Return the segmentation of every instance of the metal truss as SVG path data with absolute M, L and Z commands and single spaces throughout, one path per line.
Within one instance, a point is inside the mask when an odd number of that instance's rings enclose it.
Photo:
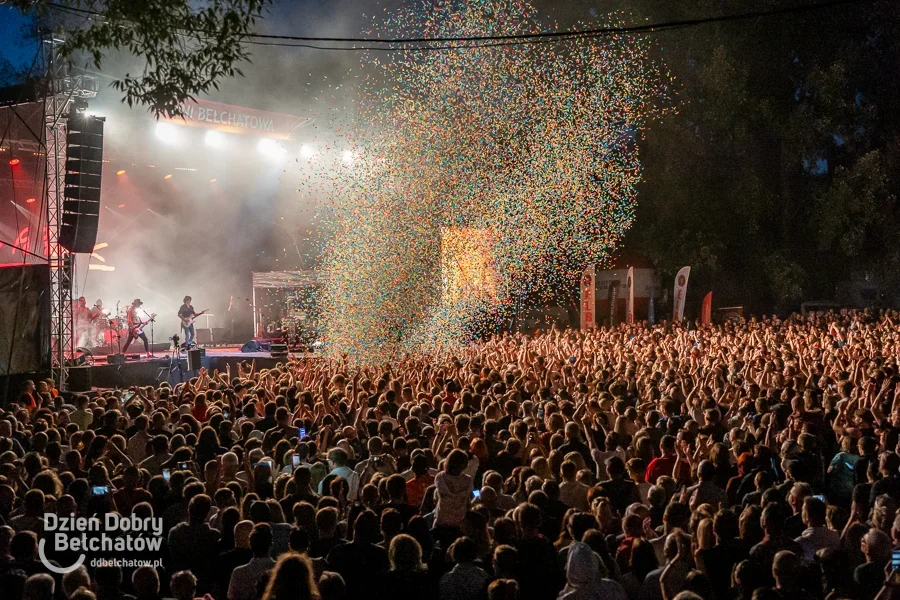
M 50 268 L 51 298 L 51 375 L 57 384 L 57 390 L 67 389 L 68 373 L 68 361 L 74 354 L 73 305 L 74 256 L 58 244 L 63 216 L 66 167 L 66 150 L 67 116 L 75 98 L 90 98 L 95 96 L 97 91 L 97 79 L 86 76 L 69 76 L 66 62 L 58 55 L 63 40 L 51 34 L 43 39 L 43 55 L 46 85 L 44 106 L 47 186 L 47 209 L 48 243 L 47 254 Z

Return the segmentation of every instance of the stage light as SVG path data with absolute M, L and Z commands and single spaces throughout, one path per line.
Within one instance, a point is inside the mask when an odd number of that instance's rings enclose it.
M 209 182 L 211 183 L 215 183 L 217 180 L 216 178 L 211 178 Z
M 172 174 L 168 174 L 163 178 L 166 180 L 170 180 L 173 176 Z
M 111 272 L 115 271 L 115 267 L 106 265 L 90 264 L 89 266 L 89 270 L 102 271 L 107 272 Z
M 9 160 L 9 165 L 14 166 L 19 165 L 20 163 L 20 159 L 16 158 L 13 158 Z
M 300 151 L 301 156 L 305 158 L 311 158 L 315 153 L 315 149 L 311 146 L 305 144 L 301 146 Z
M 28 198 L 26 199 L 26 203 L 30 204 L 36 202 L 36 199 L 32 197 L 33 198 Z
M 272 158 L 279 159 L 283 159 L 286 153 L 285 149 L 272 139 L 265 138 L 259 141 L 257 148 L 258 152 L 263 155 Z
M 220 149 L 227 146 L 227 137 L 222 132 L 211 130 L 205 134 L 205 145 L 208 147 Z
M 120 176 L 125 174 L 127 172 L 124 169 L 116 171 L 118 172 L 115 173 Z
M 155 132 L 155 136 L 160 140 L 169 145 L 181 145 L 184 139 L 182 133 L 179 128 L 169 123 L 161 122 L 156 124 Z
M 355 153 L 349 150 L 345 150 L 342 154 L 342 158 L 345 163 L 352 163 L 355 159 Z
M 123 209 L 121 208 L 125 208 L 126 205 L 125 204 L 122 204 L 118 205 L 118 208 Z

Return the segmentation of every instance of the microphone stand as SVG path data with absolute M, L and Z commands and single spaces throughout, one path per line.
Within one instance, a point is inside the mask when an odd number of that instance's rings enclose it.
M 118 354 L 122 354 L 121 342 L 121 337 L 119 333 L 120 328 L 115 331 Z M 120 318 L 120 301 L 117 301 L 116 306 L 116 317 L 117 323 Z M 109 326 L 109 320 L 108 323 Z
M 149 317 L 149 323 L 151 327 L 151 332 L 150 351 L 149 353 L 153 358 L 153 354 L 152 350 L 154 342 L 154 326 L 155 320 L 146 310 L 142 308 L 143 313 Z

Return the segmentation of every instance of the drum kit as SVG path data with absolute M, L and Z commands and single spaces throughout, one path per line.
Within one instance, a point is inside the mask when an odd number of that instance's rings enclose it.
M 117 347 L 128 335 L 127 321 L 123 315 L 115 314 L 110 310 L 97 305 L 91 310 L 97 314 L 92 315 L 84 333 L 87 343 L 79 345 L 89 347 Z

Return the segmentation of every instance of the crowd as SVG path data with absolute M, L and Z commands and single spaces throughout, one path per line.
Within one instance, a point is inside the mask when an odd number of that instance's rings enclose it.
M 668 600 L 900 598 L 900 367 L 900 318 L 896 312 L 844 311 L 698 327 L 692 324 L 623 325 L 612 330 L 548 331 L 531 336 L 504 335 L 467 346 L 453 356 L 406 356 L 392 364 L 366 366 L 343 359 L 294 359 L 268 370 L 245 364 L 223 372 L 205 372 L 184 384 L 111 391 L 92 397 L 59 395 L 50 381 L 30 385 L 0 411 L 0 598 L 35 600 L 285 600 L 358 598 L 468 600 Z M 103 558 L 140 559 L 154 564 L 97 562 L 91 551 L 76 569 L 79 550 L 56 546 L 59 516 L 107 519 L 110 514 L 160 526 L 145 533 L 160 544 L 154 552 L 108 551 Z

